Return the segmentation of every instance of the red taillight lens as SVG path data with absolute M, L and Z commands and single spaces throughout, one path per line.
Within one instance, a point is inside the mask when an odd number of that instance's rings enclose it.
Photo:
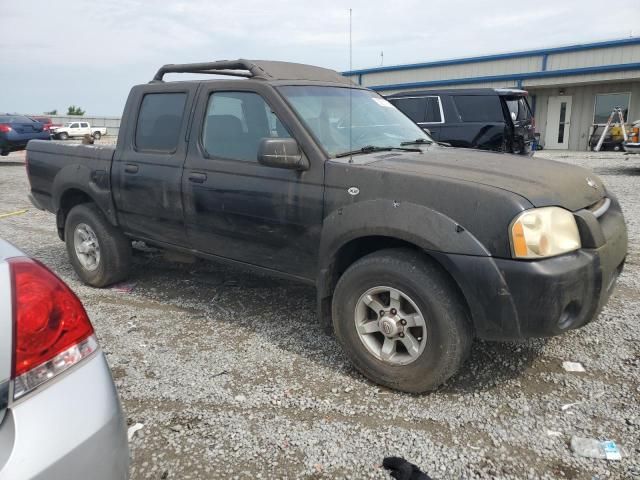
M 17 384 L 13 391 L 25 393 L 79 361 L 96 349 L 95 338 L 88 346 L 86 340 L 93 336 L 93 328 L 81 302 L 65 283 L 43 265 L 32 259 L 20 257 L 8 260 L 12 277 L 13 289 L 14 335 L 14 357 L 12 378 L 17 380 L 22 377 L 20 389 Z
M 12 129 L 9 124 L 0 124 L 0 132 L 5 133 L 7 133 L 13 130 Z

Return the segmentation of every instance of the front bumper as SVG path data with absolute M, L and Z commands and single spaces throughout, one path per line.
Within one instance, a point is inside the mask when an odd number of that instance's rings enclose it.
M 128 446 L 124 418 L 108 366 L 100 350 L 96 355 L 66 372 L 59 378 L 10 407 L 0 425 L 0 480 L 27 479 L 128 479 Z
M 558 335 L 568 330 L 582 327 L 594 319 L 605 305 L 613 290 L 618 276 L 622 271 L 627 251 L 627 233 L 625 223 L 615 197 L 609 210 L 602 218 L 591 222 L 594 233 L 587 243 L 591 247 L 548 259 L 528 261 L 446 254 L 434 255 L 454 277 L 467 301 L 478 338 L 492 340 L 504 340 Z

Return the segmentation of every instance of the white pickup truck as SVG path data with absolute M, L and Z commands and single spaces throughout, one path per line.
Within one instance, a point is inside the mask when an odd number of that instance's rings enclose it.
M 53 129 L 52 133 L 54 137 L 61 140 L 65 140 L 72 137 L 82 137 L 88 134 L 92 136 L 96 140 L 107 134 L 107 129 L 104 127 L 92 127 L 89 123 L 80 121 L 78 122 L 67 122 L 64 126 Z

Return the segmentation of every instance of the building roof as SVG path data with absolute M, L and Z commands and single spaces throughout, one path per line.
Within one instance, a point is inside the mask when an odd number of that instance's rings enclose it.
M 522 51 L 461 58 L 419 63 L 377 67 L 352 70 L 341 73 L 347 76 L 394 71 L 409 70 L 413 69 L 470 63 L 483 62 L 507 59 L 528 57 L 580 51 L 640 44 L 640 37 L 629 38 L 564 46 Z

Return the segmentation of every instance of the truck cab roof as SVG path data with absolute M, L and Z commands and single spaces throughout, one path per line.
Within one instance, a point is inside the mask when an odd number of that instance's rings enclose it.
M 180 64 L 166 64 L 159 69 L 150 83 L 164 83 L 164 75 L 168 73 L 183 73 L 206 74 L 246 78 L 247 80 L 281 84 L 294 82 L 299 83 L 313 82 L 315 84 L 323 83 L 325 84 L 357 87 L 350 79 L 333 70 L 315 66 L 289 62 L 240 59 L 236 60 L 224 60 L 202 63 Z M 221 79 L 213 79 L 214 82 Z

